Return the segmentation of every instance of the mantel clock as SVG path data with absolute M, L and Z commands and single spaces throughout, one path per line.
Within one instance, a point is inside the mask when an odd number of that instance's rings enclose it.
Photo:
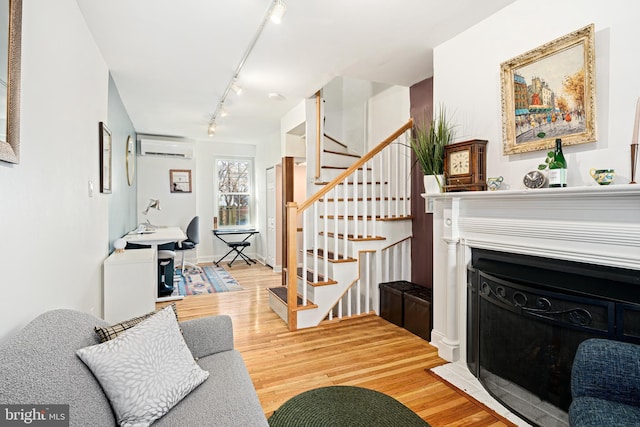
M 444 190 L 447 192 L 464 191 L 482 191 L 487 189 L 486 178 L 486 147 L 487 141 L 474 139 L 467 141 L 446 145 L 444 148 L 445 161 L 444 162 L 444 175 L 445 183 Z

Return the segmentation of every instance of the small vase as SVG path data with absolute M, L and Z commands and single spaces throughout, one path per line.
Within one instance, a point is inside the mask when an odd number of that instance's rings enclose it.
M 436 175 L 424 175 L 424 185 L 425 193 L 429 195 L 430 194 L 434 194 L 441 193 L 442 189 L 440 185 L 443 184 L 443 175 L 437 175 L 437 181 L 436 179 Z

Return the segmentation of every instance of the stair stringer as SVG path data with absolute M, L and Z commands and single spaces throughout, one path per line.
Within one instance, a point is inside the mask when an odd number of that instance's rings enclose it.
M 318 308 L 297 311 L 297 325 L 299 329 L 318 326 L 327 316 L 329 312 L 338 302 L 351 286 L 358 280 L 362 260 L 360 256 L 363 252 L 373 252 L 378 258 L 382 250 L 412 237 L 411 219 L 400 219 L 391 221 L 378 221 L 378 234 L 386 238 L 382 240 L 352 241 L 349 245 L 349 256 L 356 259 L 356 262 L 335 263 L 332 267 L 331 279 L 339 283 L 334 285 L 314 287 L 308 291 L 311 299 Z M 377 292 L 377 285 L 370 288 L 372 292 Z M 374 300 L 378 302 L 378 298 L 374 296 Z

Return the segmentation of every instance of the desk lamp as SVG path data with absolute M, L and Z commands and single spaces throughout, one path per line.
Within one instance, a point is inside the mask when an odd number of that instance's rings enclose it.
M 149 209 L 153 208 L 154 209 L 160 210 L 160 204 L 159 199 L 150 199 L 150 201 L 148 205 L 144 211 L 142 213 L 147 216 Z
M 144 211 L 142 213 L 147 216 L 149 209 L 153 209 L 160 210 L 160 204 L 159 199 L 150 199 L 150 201 L 148 205 Z M 152 225 L 147 217 L 147 222 L 146 226 L 150 228 L 156 228 L 156 226 Z

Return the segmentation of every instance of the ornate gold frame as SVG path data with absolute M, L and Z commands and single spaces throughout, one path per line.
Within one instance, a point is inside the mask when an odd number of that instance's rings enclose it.
M 561 138 L 564 145 L 573 145 L 596 141 L 595 96 L 595 78 L 594 25 L 591 24 L 509 60 L 501 64 L 502 112 L 503 153 L 507 155 L 549 149 L 554 146 L 555 138 Z M 562 54 L 581 45 L 583 46 L 584 92 L 583 97 L 584 101 L 579 111 L 580 122 L 574 133 L 556 134 L 552 129 L 549 119 L 558 116 L 558 120 L 564 120 L 565 115 L 555 105 L 551 105 L 546 113 L 532 113 L 526 114 L 516 107 L 516 88 L 515 77 L 518 71 L 530 65 L 544 61 L 548 64 L 557 67 L 563 67 Z M 516 116 L 521 113 L 519 121 L 521 130 L 531 123 L 528 136 L 523 132 L 517 136 Z M 546 114 L 547 120 L 540 125 L 540 114 Z M 544 124 L 547 124 L 550 133 L 544 132 Z M 531 116 L 531 121 L 523 121 Z M 536 126 L 540 126 L 540 130 L 536 130 Z M 519 136 L 522 141 L 516 141 Z
M 20 158 L 19 154 L 20 138 L 20 89 L 21 67 L 21 34 L 22 12 L 22 0 L 9 0 L 9 24 L 8 57 L 7 100 L 7 141 L 0 141 L 0 161 L 18 164 Z

